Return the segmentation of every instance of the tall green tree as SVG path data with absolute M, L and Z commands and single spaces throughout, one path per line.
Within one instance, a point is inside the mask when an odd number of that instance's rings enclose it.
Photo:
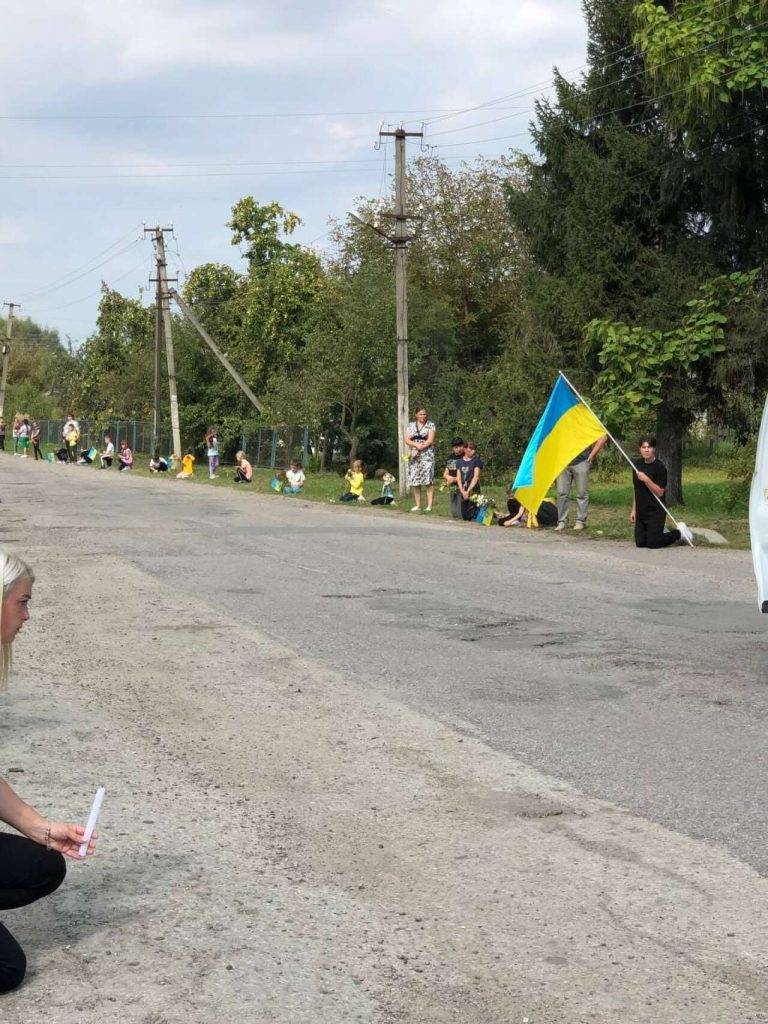
M 691 211 L 700 232 L 710 240 L 721 272 L 745 270 L 768 261 L 768 0 L 679 0 L 675 3 L 643 0 L 634 9 L 637 42 L 644 56 L 647 75 L 657 92 L 671 131 L 678 140 L 667 171 L 668 178 L 691 197 Z
M 580 81 L 571 84 L 556 74 L 554 99 L 538 102 L 533 134 L 538 156 L 524 160 L 525 186 L 510 190 L 509 205 L 513 223 L 525 234 L 534 263 L 526 284 L 533 335 L 542 339 L 544 349 L 555 347 L 556 358 L 587 385 L 601 372 L 597 350 L 583 338 L 585 326 L 593 320 L 613 320 L 661 331 L 671 330 L 683 316 L 685 302 L 702 282 L 716 274 L 710 239 L 700 229 L 687 185 L 666 174 L 680 147 L 656 98 L 654 83 L 647 78 L 644 58 L 634 44 L 634 0 L 587 0 L 584 5 L 589 34 L 588 67 Z M 682 439 L 690 423 L 688 408 L 671 385 L 661 393 L 655 411 L 660 453 L 670 468 L 670 501 L 682 499 Z

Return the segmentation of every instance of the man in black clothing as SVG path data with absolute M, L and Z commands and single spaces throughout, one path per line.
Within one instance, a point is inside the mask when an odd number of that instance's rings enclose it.
M 635 526 L 635 543 L 637 547 L 662 548 L 676 543 L 683 539 L 689 541 L 691 537 L 689 529 L 680 523 L 681 528 L 665 532 L 666 513 L 656 499 L 664 499 L 667 483 L 667 470 L 665 465 L 656 458 L 656 437 L 646 436 L 640 440 L 639 450 L 641 458 L 635 463 L 634 486 L 634 495 L 630 520 Z M 681 531 L 685 531 L 685 537 Z

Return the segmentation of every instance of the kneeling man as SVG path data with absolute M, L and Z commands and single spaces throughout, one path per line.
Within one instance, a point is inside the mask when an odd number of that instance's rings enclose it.
M 656 438 L 652 436 L 645 436 L 640 440 L 639 449 L 641 458 L 635 463 L 633 503 L 629 521 L 635 525 L 635 546 L 659 549 L 676 543 L 683 539 L 689 543 L 691 539 L 690 531 L 682 523 L 680 528 L 665 532 L 666 512 L 656 499 L 664 499 L 668 477 L 666 466 L 656 456 Z M 684 530 L 687 536 L 683 536 L 680 530 Z

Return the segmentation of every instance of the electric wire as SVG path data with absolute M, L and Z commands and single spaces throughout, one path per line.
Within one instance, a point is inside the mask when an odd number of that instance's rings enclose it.
M 131 250 L 143 240 L 136 239 L 131 243 L 92 266 L 99 257 L 121 242 L 114 243 L 100 254 L 81 266 L 42 288 L 24 294 L 19 298 L 37 299 L 51 292 L 67 287 L 122 255 Z M 128 236 L 123 236 L 122 241 Z M 129 234 L 134 234 L 132 230 Z
M 537 93 L 542 87 L 547 86 L 546 92 L 556 87 L 550 78 L 526 88 L 456 111 L 446 113 L 434 118 L 430 118 L 422 122 L 425 126 L 450 118 L 496 106 L 500 103 Z M 636 43 L 630 43 L 606 55 L 607 59 L 632 49 L 637 51 Z M 582 65 L 561 73 L 563 78 L 589 68 L 591 63 L 586 62 Z M 622 63 L 622 59 L 603 65 L 599 69 L 604 72 Z M 757 0 L 754 4 L 749 7 L 747 11 L 764 6 L 764 0 Z M 711 9 L 713 10 L 731 3 L 733 0 L 722 0 Z M 717 25 L 722 24 L 731 20 L 730 15 L 712 24 Z M 613 83 L 605 83 L 589 91 L 598 91 Z
M 34 316 L 48 315 L 89 300 L 101 294 L 103 289 L 99 290 L 88 294 L 51 309 L 43 310 L 30 310 Z M 117 277 L 111 279 L 111 285 L 116 284 L 123 280 L 131 274 L 146 266 L 146 257 L 141 262 L 132 267 Z
M 724 38 L 710 43 L 690 53 L 680 55 L 655 65 L 640 70 L 628 76 L 601 85 L 585 91 L 580 95 L 585 96 L 615 85 L 623 85 L 637 78 L 684 59 L 689 59 L 739 36 L 744 34 L 749 35 L 757 29 L 768 24 L 768 19 L 747 28 L 739 30 Z M 510 114 L 495 118 L 433 133 L 430 138 L 469 130 L 473 128 L 508 120 L 536 112 L 534 107 L 522 113 Z M 661 97 L 650 98 L 644 102 L 649 102 L 680 92 L 686 91 L 689 86 L 684 86 Z M 630 109 L 626 108 L 617 108 L 613 111 L 604 111 L 594 117 L 598 117 L 621 110 Z

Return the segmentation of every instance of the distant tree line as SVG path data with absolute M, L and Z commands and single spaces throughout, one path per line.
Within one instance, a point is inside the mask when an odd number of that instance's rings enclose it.
M 681 499 L 682 441 L 697 418 L 746 442 L 755 432 L 768 380 L 765 273 L 768 234 L 768 2 L 689 0 L 589 0 L 584 5 L 589 34 L 588 65 L 576 84 L 555 73 L 553 96 L 538 102 L 532 127 L 535 151 L 450 167 L 437 156 L 421 156 L 409 165 L 409 205 L 424 217 L 409 255 L 411 399 L 426 404 L 444 439 L 456 432 L 476 438 L 486 459 L 499 470 L 516 464 L 559 367 L 582 385 L 615 429 L 626 435 L 648 426 L 658 432 L 660 452 L 671 468 L 671 500 Z M 244 260 L 240 272 L 220 263 L 197 266 L 184 281 L 184 297 L 267 406 L 274 423 L 309 424 L 333 448 L 374 465 L 396 465 L 393 257 L 377 235 L 353 223 L 332 223 L 330 252 L 322 257 L 292 240 L 300 218 L 279 205 L 247 196 L 234 205 L 228 226 Z M 154 308 L 105 290 L 95 332 L 71 353 L 29 321 L 18 321 L 9 399 L 39 416 L 72 406 L 91 418 L 145 418 L 151 415 Z M 235 439 L 259 426 L 253 410 L 183 319 L 174 317 L 182 432 L 190 441 L 200 439 L 208 422 Z M 374 223 L 388 203 L 362 200 L 357 213 Z

